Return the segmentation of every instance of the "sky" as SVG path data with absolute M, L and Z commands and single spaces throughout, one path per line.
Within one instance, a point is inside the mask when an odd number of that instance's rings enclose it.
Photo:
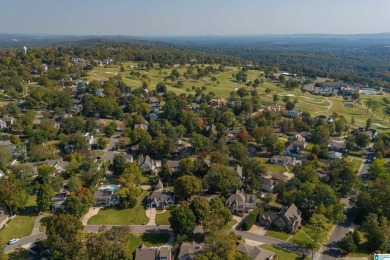
M 390 0 L 240 0 L 0 0 L 0 33 L 7 33 L 73 35 L 123 35 L 146 36 L 195 36 L 218 35 L 250 35 L 273 34 L 310 34 L 314 33 L 335 34 L 353 34 L 390 32 Z

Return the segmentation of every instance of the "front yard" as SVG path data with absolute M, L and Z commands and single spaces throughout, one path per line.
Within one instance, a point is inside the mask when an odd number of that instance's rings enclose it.
M 24 210 L 21 210 L 15 217 L 11 219 L 8 223 L 0 232 L 1 243 L 6 243 L 10 240 L 16 238 L 21 238 L 30 235 L 33 229 L 36 218 L 37 218 L 35 210 L 36 206 L 36 196 L 30 196 Z
M 130 209 L 105 208 L 100 210 L 98 214 L 92 217 L 88 221 L 88 225 L 140 225 L 148 223 L 149 219 L 147 217 L 145 213 L 145 209 L 143 204 L 143 200 L 148 196 L 149 192 L 147 191 L 142 191 L 140 195 L 138 196 L 137 200 L 137 204 L 134 208 Z
M 290 236 L 291 235 L 284 232 L 273 230 L 269 230 L 266 232 L 266 236 L 272 237 L 278 239 L 285 241 L 287 241 L 287 240 Z
M 171 217 L 171 210 L 166 210 L 166 211 L 162 213 L 161 211 L 159 212 L 158 210 L 157 212 L 155 221 L 156 225 L 170 225 L 169 220 L 170 215 Z
M 271 245 L 263 244 L 264 245 L 260 245 L 259 247 L 273 252 L 276 253 L 276 259 L 281 260 L 298 260 L 302 259 L 300 255 L 291 252 L 285 251 L 281 249 L 276 248 Z
M 137 248 L 138 248 L 143 244 L 148 247 L 153 246 L 159 246 L 163 245 L 169 241 L 170 235 L 169 233 L 162 232 L 160 233 L 145 233 L 141 235 L 137 235 L 131 234 L 128 238 L 126 243 L 129 248 L 131 252 L 135 252 Z

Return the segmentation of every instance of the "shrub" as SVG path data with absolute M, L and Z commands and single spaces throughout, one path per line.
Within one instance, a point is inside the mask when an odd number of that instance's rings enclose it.
M 248 214 L 246 218 L 245 218 L 243 222 L 242 227 L 245 231 L 247 231 L 254 225 L 259 214 L 261 210 L 260 208 L 256 208 L 255 210 Z

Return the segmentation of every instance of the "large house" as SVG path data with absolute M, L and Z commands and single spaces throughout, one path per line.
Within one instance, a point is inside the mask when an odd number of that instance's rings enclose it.
M 14 118 L 8 117 L 10 118 L 0 118 L 0 130 L 2 130 L 11 126 L 14 125 L 15 121 Z
M 302 220 L 301 213 L 293 202 L 289 207 L 282 207 L 279 213 L 277 214 L 270 212 L 262 212 L 259 216 L 259 223 L 265 226 L 269 227 L 273 227 L 280 230 L 283 230 L 290 233 L 295 233 L 300 229 Z
M 140 158 L 138 162 L 139 167 L 143 170 L 146 171 L 155 171 L 156 167 L 155 161 L 153 159 L 152 160 L 148 154 L 147 156 L 143 157 Z
M 297 117 L 298 116 L 302 115 L 302 111 L 300 110 L 289 110 L 291 111 L 287 111 L 284 115 L 286 117 L 293 119 Z
M 199 244 L 195 242 L 190 242 L 192 243 L 187 242 L 183 242 L 180 247 L 180 251 L 178 256 L 177 259 L 180 260 L 195 260 L 197 255 L 203 251 L 204 249 L 204 244 Z
M 94 134 L 88 133 L 87 132 L 84 136 L 86 142 L 88 147 L 88 150 L 91 150 L 93 144 L 95 144 L 95 139 L 93 135 Z
M 248 255 L 254 260 L 271 260 L 275 258 L 275 253 L 271 251 L 261 248 L 254 246 L 248 245 L 243 243 L 239 243 L 236 249 L 238 251 L 242 253 L 243 254 Z
M 169 206 L 174 204 L 174 195 L 172 192 L 168 191 L 153 191 L 147 199 L 147 206 L 150 208 L 156 208 Z
M 233 194 L 226 200 L 225 205 L 227 207 L 231 210 L 233 214 L 242 215 L 246 213 L 251 210 L 252 210 L 256 208 L 256 196 L 254 195 L 245 194 L 238 190 L 237 189 L 236 194 Z
M 108 190 L 100 190 L 96 191 L 94 195 L 95 199 L 95 206 L 102 206 L 104 207 L 109 206 L 113 206 L 119 204 L 119 198 L 112 190 Z
M 300 164 L 300 161 L 297 160 L 293 157 L 284 156 L 274 155 L 269 160 L 270 163 L 284 165 L 295 166 L 296 164 Z
M 171 260 L 172 258 L 171 253 L 171 249 L 168 247 L 152 247 L 150 248 L 143 245 L 141 247 L 136 250 L 135 256 L 135 260 Z

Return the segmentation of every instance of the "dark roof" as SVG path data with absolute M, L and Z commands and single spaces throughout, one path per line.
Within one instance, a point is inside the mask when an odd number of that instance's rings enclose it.
M 96 191 L 94 195 L 96 199 L 110 198 L 112 196 L 113 192 L 114 191 L 108 190 L 99 190 L 97 191 Z
M 192 243 L 187 242 L 183 242 L 180 247 L 180 251 L 178 257 L 179 260 L 182 258 L 186 259 L 192 256 L 194 256 L 202 251 L 203 251 L 204 245 L 205 244 L 199 244 L 195 242 L 190 242 Z

